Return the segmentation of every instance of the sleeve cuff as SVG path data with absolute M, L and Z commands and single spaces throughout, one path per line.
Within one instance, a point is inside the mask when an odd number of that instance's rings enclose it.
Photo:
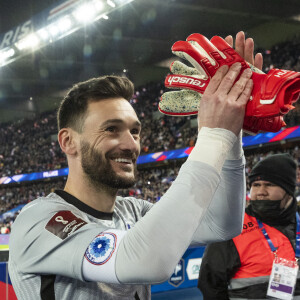
M 194 148 L 188 158 L 188 160 L 199 161 L 207 164 L 211 166 L 216 169 L 220 175 L 222 167 L 229 152 L 232 148 L 237 139 L 236 135 L 232 132 L 228 130 L 220 128 L 212 128 L 202 127 L 198 134 L 197 142 Z

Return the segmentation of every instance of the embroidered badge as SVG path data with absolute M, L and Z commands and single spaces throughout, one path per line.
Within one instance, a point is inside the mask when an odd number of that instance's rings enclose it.
M 77 217 L 70 211 L 60 211 L 54 215 L 47 224 L 45 228 L 47 230 L 55 235 L 60 238 L 63 239 L 67 238 L 69 236 L 87 223 L 83 220 Z
M 85 253 L 85 258 L 91 263 L 97 265 L 101 265 L 106 263 L 111 257 L 115 250 L 116 245 L 117 237 L 114 233 L 105 232 L 103 233 L 98 235 L 92 242 L 87 249 Z

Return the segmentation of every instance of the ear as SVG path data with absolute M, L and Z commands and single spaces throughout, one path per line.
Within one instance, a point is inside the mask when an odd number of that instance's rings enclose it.
M 68 155 L 77 155 L 78 151 L 77 152 L 77 147 L 78 143 L 77 142 L 77 138 L 78 134 L 70 128 L 64 128 L 60 130 L 58 134 L 58 141 L 63 152 Z

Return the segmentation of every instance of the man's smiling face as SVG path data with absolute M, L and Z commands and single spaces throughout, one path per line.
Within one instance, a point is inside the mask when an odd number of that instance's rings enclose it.
M 134 110 L 128 101 L 122 98 L 112 98 L 89 103 L 83 130 L 81 134 L 80 145 L 81 151 L 81 162 L 82 168 L 89 181 L 94 185 L 105 185 L 111 188 L 127 188 L 134 185 L 136 178 L 136 163 L 140 150 L 140 137 L 141 125 Z

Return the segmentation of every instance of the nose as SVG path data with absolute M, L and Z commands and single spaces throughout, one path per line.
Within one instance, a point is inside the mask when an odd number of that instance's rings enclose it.
M 129 150 L 134 153 L 137 154 L 139 154 L 140 150 L 140 142 L 139 138 L 135 135 L 133 135 L 129 130 L 125 130 L 127 131 L 123 133 L 125 134 L 122 134 L 120 142 L 120 149 L 123 150 Z
M 267 189 L 264 185 L 260 185 L 257 191 L 257 194 L 260 195 L 266 195 L 267 193 Z
M 264 185 L 260 185 L 262 186 L 258 187 L 254 193 L 253 197 L 250 199 L 257 200 L 261 200 L 265 199 L 268 195 L 268 191 L 266 187 Z

